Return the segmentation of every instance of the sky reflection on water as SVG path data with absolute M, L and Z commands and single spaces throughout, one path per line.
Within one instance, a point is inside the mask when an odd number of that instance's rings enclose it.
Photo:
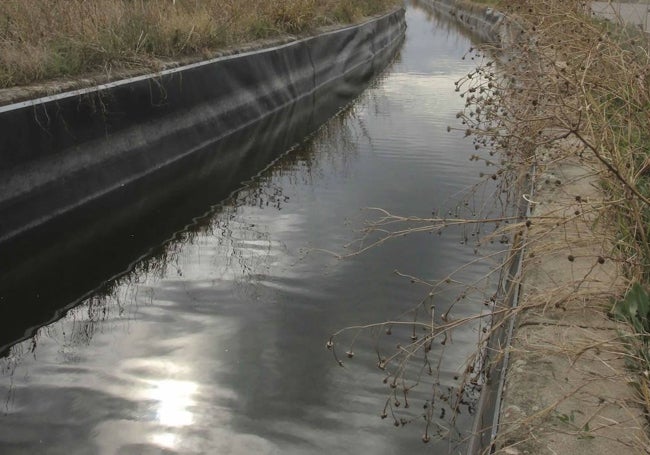
M 0 396 L 4 397 L 0 419 L 0 448 L 2 453 L 225 453 L 236 454 L 265 453 L 367 453 L 422 453 L 420 409 L 405 410 L 416 422 L 401 429 L 379 418 L 387 392 L 374 363 L 371 338 L 360 340 L 358 355 L 348 368 L 339 369 L 324 346 L 331 332 L 345 326 L 389 319 L 420 301 L 426 292 L 394 274 L 394 270 L 436 281 L 475 256 L 472 248 L 459 242 L 461 232 L 399 238 L 367 253 L 342 261 L 321 251 L 342 252 L 372 214 L 363 207 L 380 207 L 400 213 L 424 216 L 441 207 L 455 208 L 454 198 L 479 180 L 480 165 L 468 162 L 471 144 L 458 133 L 445 131 L 463 104 L 452 84 L 473 65 L 460 59 L 471 41 L 435 22 L 424 11 L 409 7 L 407 40 L 397 62 L 349 108 L 203 217 L 127 275 L 70 311 L 60 320 L 38 330 L 35 336 L 14 346 L 0 362 Z M 466 356 L 478 338 L 474 327 L 455 333 L 439 375 L 440 388 L 452 387 Z M 462 445 L 454 437 L 425 448 L 436 453 L 457 453 Z M 460 305 L 453 315 L 459 318 L 480 311 L 480 296 Z M 480 264 L 459 274 L 465 281 L 479 280 L 492 264 Z M 466 430 L 469 420 L 465 410 L 457 424 Z M 441 428 L 451 426 L 448 417 L 438 419 Z M 431 393 L 426 389 L 413 396 L 414 401 Z M 451 288 L 441 298 L 454 296 Z

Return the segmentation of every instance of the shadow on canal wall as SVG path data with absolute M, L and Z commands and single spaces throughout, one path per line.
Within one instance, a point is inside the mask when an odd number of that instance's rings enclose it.
M 178 232 L 315 129 L 352 100 L 393 59 L 403 40 L 405 25 L 403 9 L 372 21 L 264 50 L 220 58 L 151 75 L 21 103 L 0 107 L 0 130 L 14 132 L 0 138 L 0 320 L 7 321 L 0 338 L 0 351 L 33 331 L 25 328 L 43 325 L 58 310 L 77 301 L 109 279 L 127 270 L 131 263 Z
M 502 13 L 489 7 L 467 2 L 455 0 L 417 0 L 417 4 L 435 13 L 446 17 L 452 20 L 457 24 L 461 25 L 461 29 L 470 32 L 473 37 L 477 37 L 482 41 L 486 42 L 501 43 L 502 24 L 504 17 Z

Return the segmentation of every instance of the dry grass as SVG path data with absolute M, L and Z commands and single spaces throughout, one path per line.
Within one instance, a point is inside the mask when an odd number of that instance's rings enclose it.
M 574 137 L 586 149 L 584 153 L 600 162 L 601 182 L 617 219 L 620 236 L 616 242 L 625 260 L 626 275 L 631 279 L 647 281 L 650 271 L 650 255 L 648 239 L 648 209 L 650 205 L 650 193 L 648 188 L 650 112 L 650 59 L 646 37 L 630 30 L 594 20 L 580 1 L 547 0 L 543 2 L 523 1 L 502 2 L 502 6 L 521 26 L 517 36 L 510 37 L 514 48 L 508 62 L 499 62 L 509 80 L 499 82 L 499 91 L 512 99 L 507 104 L 498 96 L 503 111 L 497 112 L 488 109 L 487 114 L 479 113 L 468 123 L 484 137 L 489 136 L 491 142 L 531 163 L 540 158 L 532 151 L 565 137 Z M 497 126 L 506 130 L 510 133 L 502 138 L 494 137 Z M 555 131 L 551 137 L 542 133 L 550 129 Z M 480 107 L 481 101 L 475 100 L 470 103 Z
M 394 0 L 281 0 L 274 2 L 263 0 L 3 0 L 0 4 L 0 87 L 7 87 L 67 76 L 96 72 L 107 73 L 129 69 L 158 68 L 164 61 L 189 57 L 194 58 L 209 57 L 222 48 L 265 38 L 307 33 L 316 27 L 357 21 L 362 18 L 384 12 L 400 4 Z

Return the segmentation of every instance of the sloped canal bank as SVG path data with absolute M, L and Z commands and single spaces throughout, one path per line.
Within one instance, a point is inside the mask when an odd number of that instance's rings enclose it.
M 400 429 L 379 418 L 388 391 L 374 365 L 372 350 L 360 350 L 348 369 L 340 369 L 323 346 L 332 331 L 344 326 L 388 319 L 412 307 L 427 291 L 396 276 L 394 270 L 432 281 L 448 275 L 476 257 L 463 232 L 446 231 L 442 236 L 406 236 L 343 262 L 309 249 L 343 250 L 371 214 L 359 209 L 378 206 L 397 213 L 422 216 L 446 207 L 453 211 L 459 194 L 478 181 L 485 165 L 468 162 L 472 144 L 459 132 L 446 133 L 447 125 L 458 125 L 455 115 L 464 102 L 453 90 L 455 80 L 473 69 L 473 62 L 460 60 L 471 44 L 470 39 L 416 7 L 409 7 L 407 39 L 397 61 L 355 103 L 219 204 L 193 220 L 169 242 L 159 244 L 127 274 L 115 280 L 11 348 L 2 359 L 0 437 L 2 453 L 401 453 L 460 453 L 471 421 L 471 403 L 463 404 L 454 425 L 444 402 L 435 404 L 437 430 L 446 438 L 425 447 L 421 441 L 421 403 L 414 401 L 411 413 L 414 422 Z M 440 390 L 453 390 L 467 354 L 475 347 L 478 336 L 470 326 L 454 334 L 453 343 L 446 346 L 438 379 Z M 479 281 L 493 264 L 479 264 L 456 275 L 465 282 Z M 453 311 L 456 318 L 474 314 L 482 303 L 470 298 Z M 483 206 L 490 192 L 479 192 L 468 207 Z M 456 291 L 449 289 L 439 298 L 452 302 Z M 1 324 L 14 327 L 17 322 L 4 319 Z M 422 387 L 422 396 L 430 394 L 430 386 Z M 174 205 L 165 208 L 173 217 Z

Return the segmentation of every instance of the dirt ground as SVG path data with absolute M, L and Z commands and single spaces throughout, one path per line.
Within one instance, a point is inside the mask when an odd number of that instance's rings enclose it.
M 600 166 L 581 157 L 581 146 L 577 141 L 565 140 L 540 154 L 546 161 L 538 171 L 535 192 L 531 199 L 533 208 L 523 271 L 520 305 L 524 309 L 517 319 L 510 354 L 497 445 L 499 454 L 582 454 L 597 455 L 649 453 L 643 409 L 635 403 L 634 380 L 625 363 L 627 352 L 622 340 L 623 327 L 608 317 L 612 297 L 621 292 L 625 282 L 616 264 L 608 258 L 612 250 L 614 234 L 606 223 L 595 223 L 604 197 L 598 184 Z

